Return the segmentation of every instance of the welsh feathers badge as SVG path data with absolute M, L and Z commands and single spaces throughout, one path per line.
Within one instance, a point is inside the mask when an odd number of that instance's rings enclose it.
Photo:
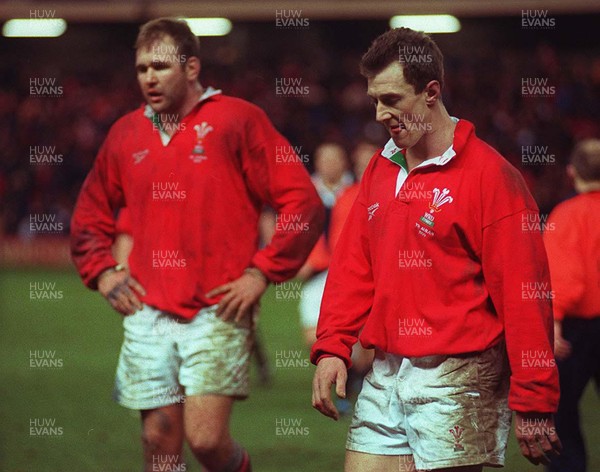
M 189 157 L 192 162 L 196 163 L 200 163 L 208 158 L 205 154 L 204 140 L 207 135 L 212 131 L 213 131 L 213 127 L 206 122 L 201 122 L 203 123 L 195 125 L 193 129 L 195 130 L 196 134 L 196 142 Z
M 453 197 L 449 195 L 450 191 L 447 187 L 440 191 L 439 188 L 433 188 L 433 197 L 431 203 L 429 203 L 429 210 L 424 213 L 416 224 L 418 230 L 420 235 L 425 237 L 434 235 L 433 229 L 435 222 L 435 213 L 440 212 L 443 205 L 453 202 Z

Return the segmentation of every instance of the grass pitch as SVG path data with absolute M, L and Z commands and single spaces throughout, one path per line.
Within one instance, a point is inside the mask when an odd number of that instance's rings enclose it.
M 140 424 L 138 414 L 120 407 L 111 400 L 112 385 L 122 334 L 120 318 L 99 295 L 84 288 L 74 271 L 24 270 L 1 270 L 0 275 L 0 376 L 0 472 L 131 472 L 141 470 Z M 314 368 L 306 362 L 309 352 L 303 347 L 294 298 L 278 299 L 275 289 L 270 288 L 263 300 L 260 333 L 268 352 L 274 377 L 273 384 L 269 388 L 258 386 L 254 372 L 251 398 L 236 405 L 232 426 L 235 437 L 250 450 L 255 472 L 331 472 L 343 470 L 344 444 L 349 418 L 335 422 L 320 415 L 310 407 L 310 386 Z M 600 470 L 600 453 L 593 447 L 600 437 L 600 409 L 597 395 L 589 387 L 583 402 L 583 422 L 590 455 L 588 471 Z M 506 472 L 531 472 L 542 468 L 530 465 L 521 456 L 512 436 L 507 457 Z M 201 470 L 187 451 L 188 472 Z M 48 293 L 46 298 L 37 298 L 32 291 Z

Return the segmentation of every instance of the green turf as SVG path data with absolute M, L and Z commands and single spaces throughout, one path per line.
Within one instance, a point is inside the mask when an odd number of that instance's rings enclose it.
M 110 398 L 121 335 L 120 319 L 97 294 L 85 289 L 73 271 L 3 270 L 0 274 L 0 376 L 0 472 L 131 472 L 140 470 L 139 415 L 115 405 Z M 305 360 L 308 354 L 302 345 L 295 300 L 277 300 L 272 287 L 264 298 L 261 319 L 261 334 L 269 353 L 275 378 L 271 389 L 254 385 L 250 399 L 236 405 L 233 423 L 234 435 L 251 451 L 255 472 L 325 472 L 342 470 L 347 419 L 335 422 L 321 416 L 310 407 L 310 386 L 313 370 L 312 366 L 290 368 L 276 367 L 276 356 L 298 356 Z M 600 438 L 600 415 L 597 398 L 590 388 L 584 400 L 584 426 L 591 452 L 589 472 L 600 470 L 600 453 L 591 446 Z M 63 295 L 62 300 L 30 300 L 30 283 L 51 282 Z M 62 359 L 62 368 L 30 368 L 30 351 L 55 351 L 55 359 Z M 541 469 L 529 465 L 520 456 L 512 437 L 505 470 L 512 472 L 527 472 Z M 30 421 L 36 419 L 55 421 L 54 427 L 62 429 L 62 435 L 46 436 L 30 436 Z M 277 433 L 276 421 L 293 422 L 303 434 L 285 436 Z M 201 469 L 190 459 L 186 470 L 193 472 Z

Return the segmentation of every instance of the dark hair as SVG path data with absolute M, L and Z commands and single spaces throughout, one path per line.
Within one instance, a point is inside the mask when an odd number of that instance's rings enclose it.
M 596 139 L 585 139 L 576 145 L 571 155 L 570 162 L 575 169 L 580 178 L 585 181 L 596 181 L 600 180 L 600 140 Z
M 434 41 L 425 33 L 402 27 L 390 30 L 376 38 L 372 43 L 368 50 L 362 57 L 360 64 L 360 70 L 362 75 L 368 78 L 376 75 L 395 61 L 399 61 L 403 68 L 404 76 L 407 82 L 414 87 L 416 93 L 420 93 L 431 80 L 437 80 L 443 87 L 444 71 L 442 53 Z
M 185 57 L 185 63 L 189 57 L 195 57 L 200 58 L 200 47 L 198 38 L 194 35 L 185 21 L 171 18 L 159 18 L 150 21 L 141 26 L 134 46 L 136 50 L 140 48 L 149 47 L 156 41 L 160 40 L 167 36 L 171 37 L 180 55 Z

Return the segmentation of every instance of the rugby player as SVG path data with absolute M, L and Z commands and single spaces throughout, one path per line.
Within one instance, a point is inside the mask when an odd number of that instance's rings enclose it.
M 361 60 L 361 71 L 366 79 L 378 122 L 384 125 L 392 139 L 374 156 L 364 174 L 359 192 L 332 257 L 311 359 L 317 366 L 313 383 L 313 407 L 336 420 L 339 415 L 331 399 L 331 386 L 343 398 L 352 348 L 359 334 L 363 347 L 376 349 L 375 359 L 358 398 L 346 445 L 346 472 L 421 470 L 480 472 L 484 466 L 503 466 L 512 413 L 516 412 L 516 434 L 523 455 L 533 463 L 546 462 L 561 449 L 552 418 L 559 399 L 558 374 L 553 355 L 553 330 L 551 297 L 530 287 L 549 287 L 549 270 L 540 231 L 523 232 L 522 220 L 539 211 L 519 172 L 492 148 L 476 136 L 474 126 L 466 120 L 450 117 L 441 99 L 444 77 L 442 53 L 429 36 L 406 28 L 397 28 L 377 37 Z
M 211 472 L 251 471 L 249 455 L 230 435 L 229 422 L 234 400 L 248 396 L 248 365 L 259 300 L 270 281 L 279 282 L 296 275 L 322 231 L 324 211 L 311 179 L 298 158 L 282 164 L 277 162 L 276 149 L 281 146 L 291 148 L 259 107 L 200 84 L 199 42 L 184 21 L 159 18 L 142 25 L 136 43 L 136 73 L 146 104 L 118 120 L 112 127 L 80 192 L 72 221 L 72 257 L 87 287 L 98 290 L 123 317 L 124 339 L 116 374 L 115 400 L 122 405 L 141 412 L 145 470 L 179 470 L 183 466 L 182 445 L 185 439 L 199 462 Z M 129 271 L 116 262 L 110 251 L 115 234 L 114 211 L 127 206 L 134 244 L 129 260 Z M 276 231 L 270 243 L 258 250 L 258 218 L 264 204 L 302 225 L 299 231 Z

